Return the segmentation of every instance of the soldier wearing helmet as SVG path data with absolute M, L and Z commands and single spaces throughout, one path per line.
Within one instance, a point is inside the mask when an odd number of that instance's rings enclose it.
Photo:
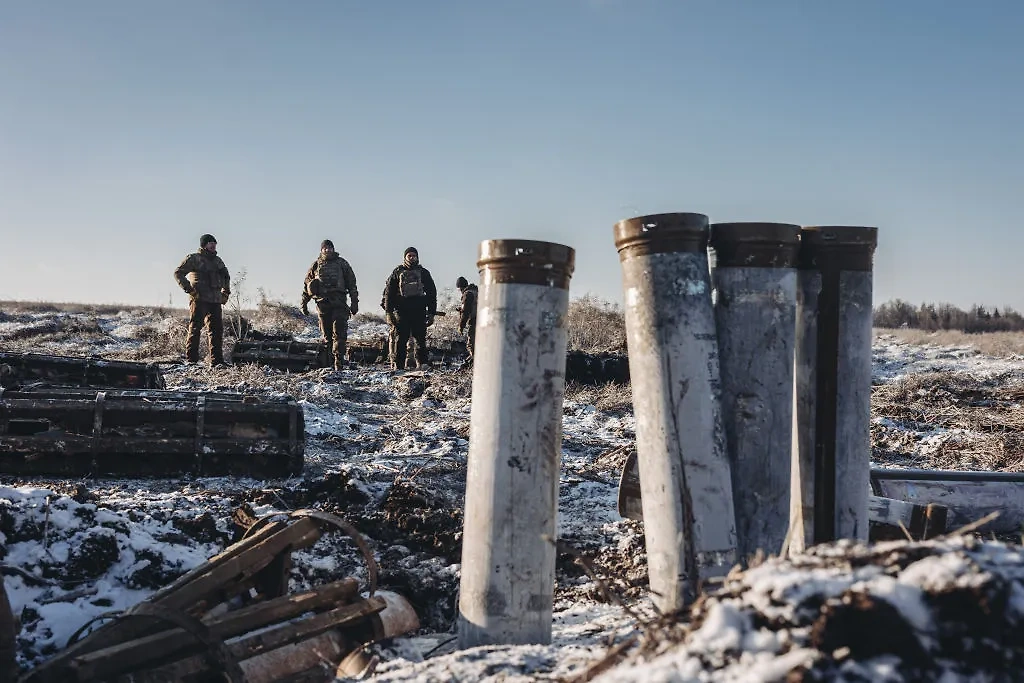
M 300 308 L 303 315 L 309 315 L 308 303 L 312 298 L 317 304 L 321 334 L 326 345 L 332 351 L 334 368 L 339 370 L 345 367 L 345 356 L 347 344 L 347 326 L 349 316 L 358 313 L 358 292 L 355 274 L 349 263 L 337 253 L 331 240 L 326 238 L 321 244 L 321 253 L 308 270 L 304 282 Z M 347 304 L 346 295 L 351 302 Z
M 467 334 L 467 349 L 471 363 L 473 358 L 475 343 L 477 312 L 478 288 L 476 284 L 470 284 L 465 278 L 460 276 L 455 283 L 461 294 L 460 317 L 458 328 L 460 333 Z
M 203 234 L 200 239 L 200 250 L 188 255 L 174 272 L 174 277 L 179 285 L 189 296 L 190 317 L 185 346 L 185 358 L 187 363 L 198 363 L 201 331 L 205 323 L 209 341 L 209 353 L 211 366 L 225 366 L 223 355 L 223 329 L 222 306 L 227 302 L 230 295 L 230 275 L 224 263 L 217 253 L 217 240 L 212 234 Z
M 404 370 L 409 337 L 415 338 L 417 361 L 421 367 L 427 366 L 426 332 L 437 313 L 437 293 L 435 284 L 429 271 L 420 265 L 418 251 L 415 247 L 409 247 L 404 251 L 402 264 L 395 268 L 386 282 L 381 303 L 395 334 L 390 336 L 390 358 L 393 369 Z

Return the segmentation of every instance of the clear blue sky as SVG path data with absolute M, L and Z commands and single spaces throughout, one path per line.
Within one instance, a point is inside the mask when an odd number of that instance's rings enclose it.
M 548 238 L 577 248 L 577 269 L 570 291 L 621 300 L 620 272 L 610 233 L 615 220 L 643 213 L 696 210 L 720 221 L 747 220 L 880 226 L 874 301 L 892 298 L 1024 306 L 1024 3 L 1011 0 L 726 1 L 722 0 L 408 0 L 259 0 L 0 0 L 0 298 L 145 304 L 186 303 L 170 273 L 206 231 L 214 234 L 230 271 L 248 270 L 247 289 L 298 302 L 302 278 L 323 237 L 331 237 L 357 271 L 365 309 L 376 309 L 384 279 L 410 244 L 443 287 L 462 274 L 473 277 L 478 241 L 498 237 Z

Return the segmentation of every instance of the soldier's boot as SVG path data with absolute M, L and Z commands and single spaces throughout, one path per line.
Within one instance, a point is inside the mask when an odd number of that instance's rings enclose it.
M 186 364 L 197 364 L 199 361 L 199 335 L 190 330 L 186 341 L 185 360 Z

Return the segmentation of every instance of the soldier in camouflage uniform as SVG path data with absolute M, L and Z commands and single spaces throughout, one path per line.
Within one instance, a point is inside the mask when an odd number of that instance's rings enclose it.
M 460 334 L 464 333 L 467 337 L 467 351 L 469 355 L 469 361 L 472 362 L 474 355 L 477 314 L 478 286 L 470 283 L 463 277 L 459 277 L 455 283 L 461 294 L 460 315 L 458 329 Z
M 437 311 L 437 294 L 435 284 L 428 270 L 419 265 L 418 250 L 414 247 L 408 247 L 403 254 L 403 263 L 394 269 L 386 282 L 381 303 L 394 334 L 390 335 L 390 358 L 393 369 L 399 370 L 404 369 L 409 338 L 413 337 L 416 342 L 416 357 L 420 366 L 427 366 L 426 330 L 432 324 Z
M 320 328 L 325 344 L 332 351 L 334 368 L 338 371 L 344 367 L 347 342 L 347 325 L 349 316 L 358 313 L 358 294 L 355 274 L 349 263 L 336 252 L 332 241 L 326 238 L 321 244 L 321 254 L 309 269 L 305 278 L 301 302 L 301 313 L 309 316 L 308 303 L 311 298 L 317 303 Z M 350 298 L 351 305 L 346 305 L 346 295 Z
M 174 276 L 179 285 L 190 297 L 190 314 L 185 353 L 186 362 L 197 363 L 199 358 L 199 344 L 201 331 L 205 323 L 209 341 L 210 366 L 223 366 L 223 328 L 222 307 L 230 295 L 230 275 L 224 263 L 217 254 L 217 241 L 211 234 L 203 234 L 200 239 L 200 249 L 186 257 L 175 271 Z

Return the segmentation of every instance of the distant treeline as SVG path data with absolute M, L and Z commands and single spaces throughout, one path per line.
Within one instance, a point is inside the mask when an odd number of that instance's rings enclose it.
M 881 304 L 873 310 L 873 322 L 875 327 L 888 328 L 908 327 L 932 331 L 937 330 L 957 330 L 969 333 L 1024 330 L 1024 316 L 1009 307 L 999 308 L 976 305 L 966 311 L 947 303 L 935 304 L 923 303 L 917 306 L 905 301 L 897 299 Z

